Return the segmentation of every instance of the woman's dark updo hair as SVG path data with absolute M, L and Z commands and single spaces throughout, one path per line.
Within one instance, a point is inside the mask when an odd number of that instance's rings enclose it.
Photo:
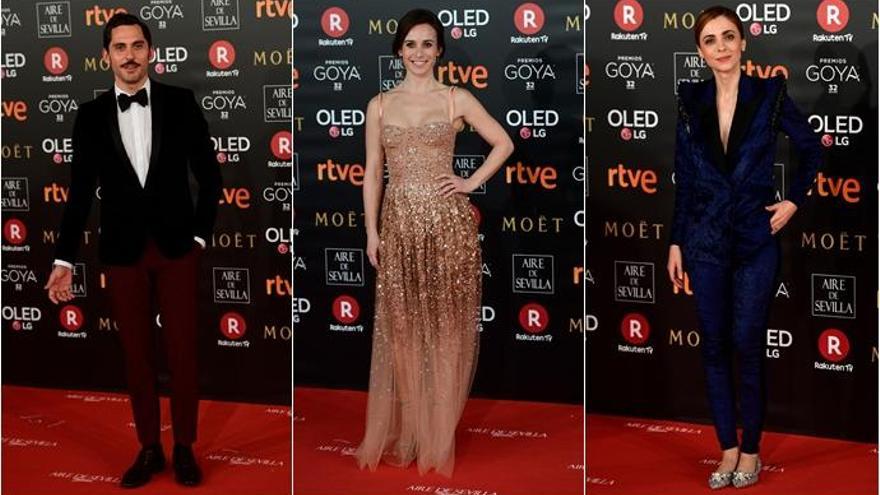
M 724 17 L 731 21 L 736 26 L 741 38 L 745 40 L 745 34 L 742 22 L 734 11 L 724 6 L 713 6 L 702 11 L 699 15 L 694 26 L 694 34 L 696 45 L 700 47 L 700 34 L 708 22 L 718 17 Z
M 444 32 L 443 27 L 438 18 L 434 13 L 426 9 L 413 9 L 402 16 L 398 22 L 397 30 L 392 45 L 392 55 L 398 56 L 408 33 L 414 26 L 422 24 L 430 25 L 436 33 L 437 39 L 437 46 L 440 51 L 441 57 L 445 52 Z

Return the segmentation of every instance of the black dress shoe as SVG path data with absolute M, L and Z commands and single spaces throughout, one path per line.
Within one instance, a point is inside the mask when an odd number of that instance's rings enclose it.
M 162 448 L 160 444 L 154 445 L 142 448 L 133 464 L 123 475 L 120 485 L 124 488 L 135 488 L 143 485 L 150 481 L 152 475 L 162 470 L 165 464 L 165 460 Z
M 202 473 L 197 463 L 191 447 L 178 444 L 175 444 L 173 452 L 173 457 L 172 462 L 176 481 L 180 484 L 186 486 L 196 486 L 202 481 Z

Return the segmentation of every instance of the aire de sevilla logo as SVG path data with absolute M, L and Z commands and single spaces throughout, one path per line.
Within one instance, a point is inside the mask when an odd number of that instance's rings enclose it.
M 540 304 L 532 302 L 524 305 L 520 310 L 518 315 L 518 319 L 521 327 L 527 332 L 535 334 L 543 332 L 547 327 L 549 323 L 549 314 L 546 308 Z
M 534 3 L 529 2 L 521 5 L 514 11 L 514 23 L 517 30 L 521 33 L 527 35 L 532 35 L 540 32 L 543 28 L 545 20 L 545 16 L 542 8 L 538 5 Z
M 339 322 L 346 325 L 351 324 L 358 320 L 360 313 L 360 307 L 358 301 L 351 296 L 343 294 L 334 299 L 332 306 L 332 312 L 335 319 Z
M 323 31 L 326 35 L 335 38 L 343 37 L 348 31 L 350 24 L 350 20 L 346 11 L 338 7 L 330 7 L 323 12 L 321 19 L 321 26 Z
M 247 328 L 245 319 L 238 313 L 234 312 L 226 312 L 220 319 L 219 327 L 222 334 L 227 338 L 231 340 L 239 340 L 245 335 Z
M 615 5 L 614 12 L 614 21 L 621 30 L 629 32 L 637 30 L 642 25 L 644 18 L 644 12 L 642 7 L 638 1 L 634 0 L 621 0 Z
M 850 345 L 847 336 L 840 330 L 833 328 L 829 328 L 821 333 L 818 340 L 818 349 L 823 358 L 832 362 L 838 362 L 844 360 L 847 356 L 850 349 Z
M 638 313 L 629 313 L 624 316 L 621 322 L 620 330 L 624 340 L 633 345 L 641 345 L 647 342 L 650 335 L 650 326 L 646 317 Z

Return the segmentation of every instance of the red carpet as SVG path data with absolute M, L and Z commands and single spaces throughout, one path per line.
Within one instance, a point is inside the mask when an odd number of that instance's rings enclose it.
M 583 493 L 583 410 L 581 406 L 540 403 L 471 399 L 467 404 L 458 430 L 455 471 L 451 479 L 432 473 L 420 476 L 415 466 L 404 469 L 383 465 L 375 472 L 359 471 L 352 455 L 363 434 L 366 394 L 362 392 L 296 388 L 294 392 L 294 495 L 430 494 L 457 495 L 562 495 Z
M 706 494 L 710 492 L 705 480 L 718 462 L 717 445 L 714 429 L 709 425 L 596 415 L 587 416 L 588 443 L 587 448 L 587 490 L 592 495 Z M 878 458 L 876 445 L 765 432 L 761 447 L 764 466 L 759 484 L 746 489 L 749 495 L 771 494 L 776 495 L 876 495 L 878 491 Z M 735 489 L 729 488 L 719 493 L 734 493 Z
M 133 460 L 138 448 L 127 396 L 100 392 L 69 391 L 2 386 L 2 491 L 3 495 L 120 494 L 119 477 Z M 204 483 L 195 489 L 181 487 L 175 483 L 169 465 L 147 485 L 136 490 L 138 495 L 213 494 L 277 495 L 290 493 L 290 407 L 203 401 L 200 406 L 199 440 L 194 449 L 204 473 Z M 162 399 L 163 441 L 168 461 L 173 443 L 170 427 L 170 412 L 167 399 Z

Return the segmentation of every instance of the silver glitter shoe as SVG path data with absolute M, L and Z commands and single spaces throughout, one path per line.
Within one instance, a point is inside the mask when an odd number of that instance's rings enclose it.
M 734 472 L 712 472 L 708 479 L 708 484 L 711 489 L 715 490 L 723 488 L 731 484 Z
M 758 456 L 755 471 L 751 472 L 734 471 L 732 479 L 732 483 L 735 488 L 745 488 L 757 483 L 759 481 L 759 477 L 762 467 L 760 458 Z

